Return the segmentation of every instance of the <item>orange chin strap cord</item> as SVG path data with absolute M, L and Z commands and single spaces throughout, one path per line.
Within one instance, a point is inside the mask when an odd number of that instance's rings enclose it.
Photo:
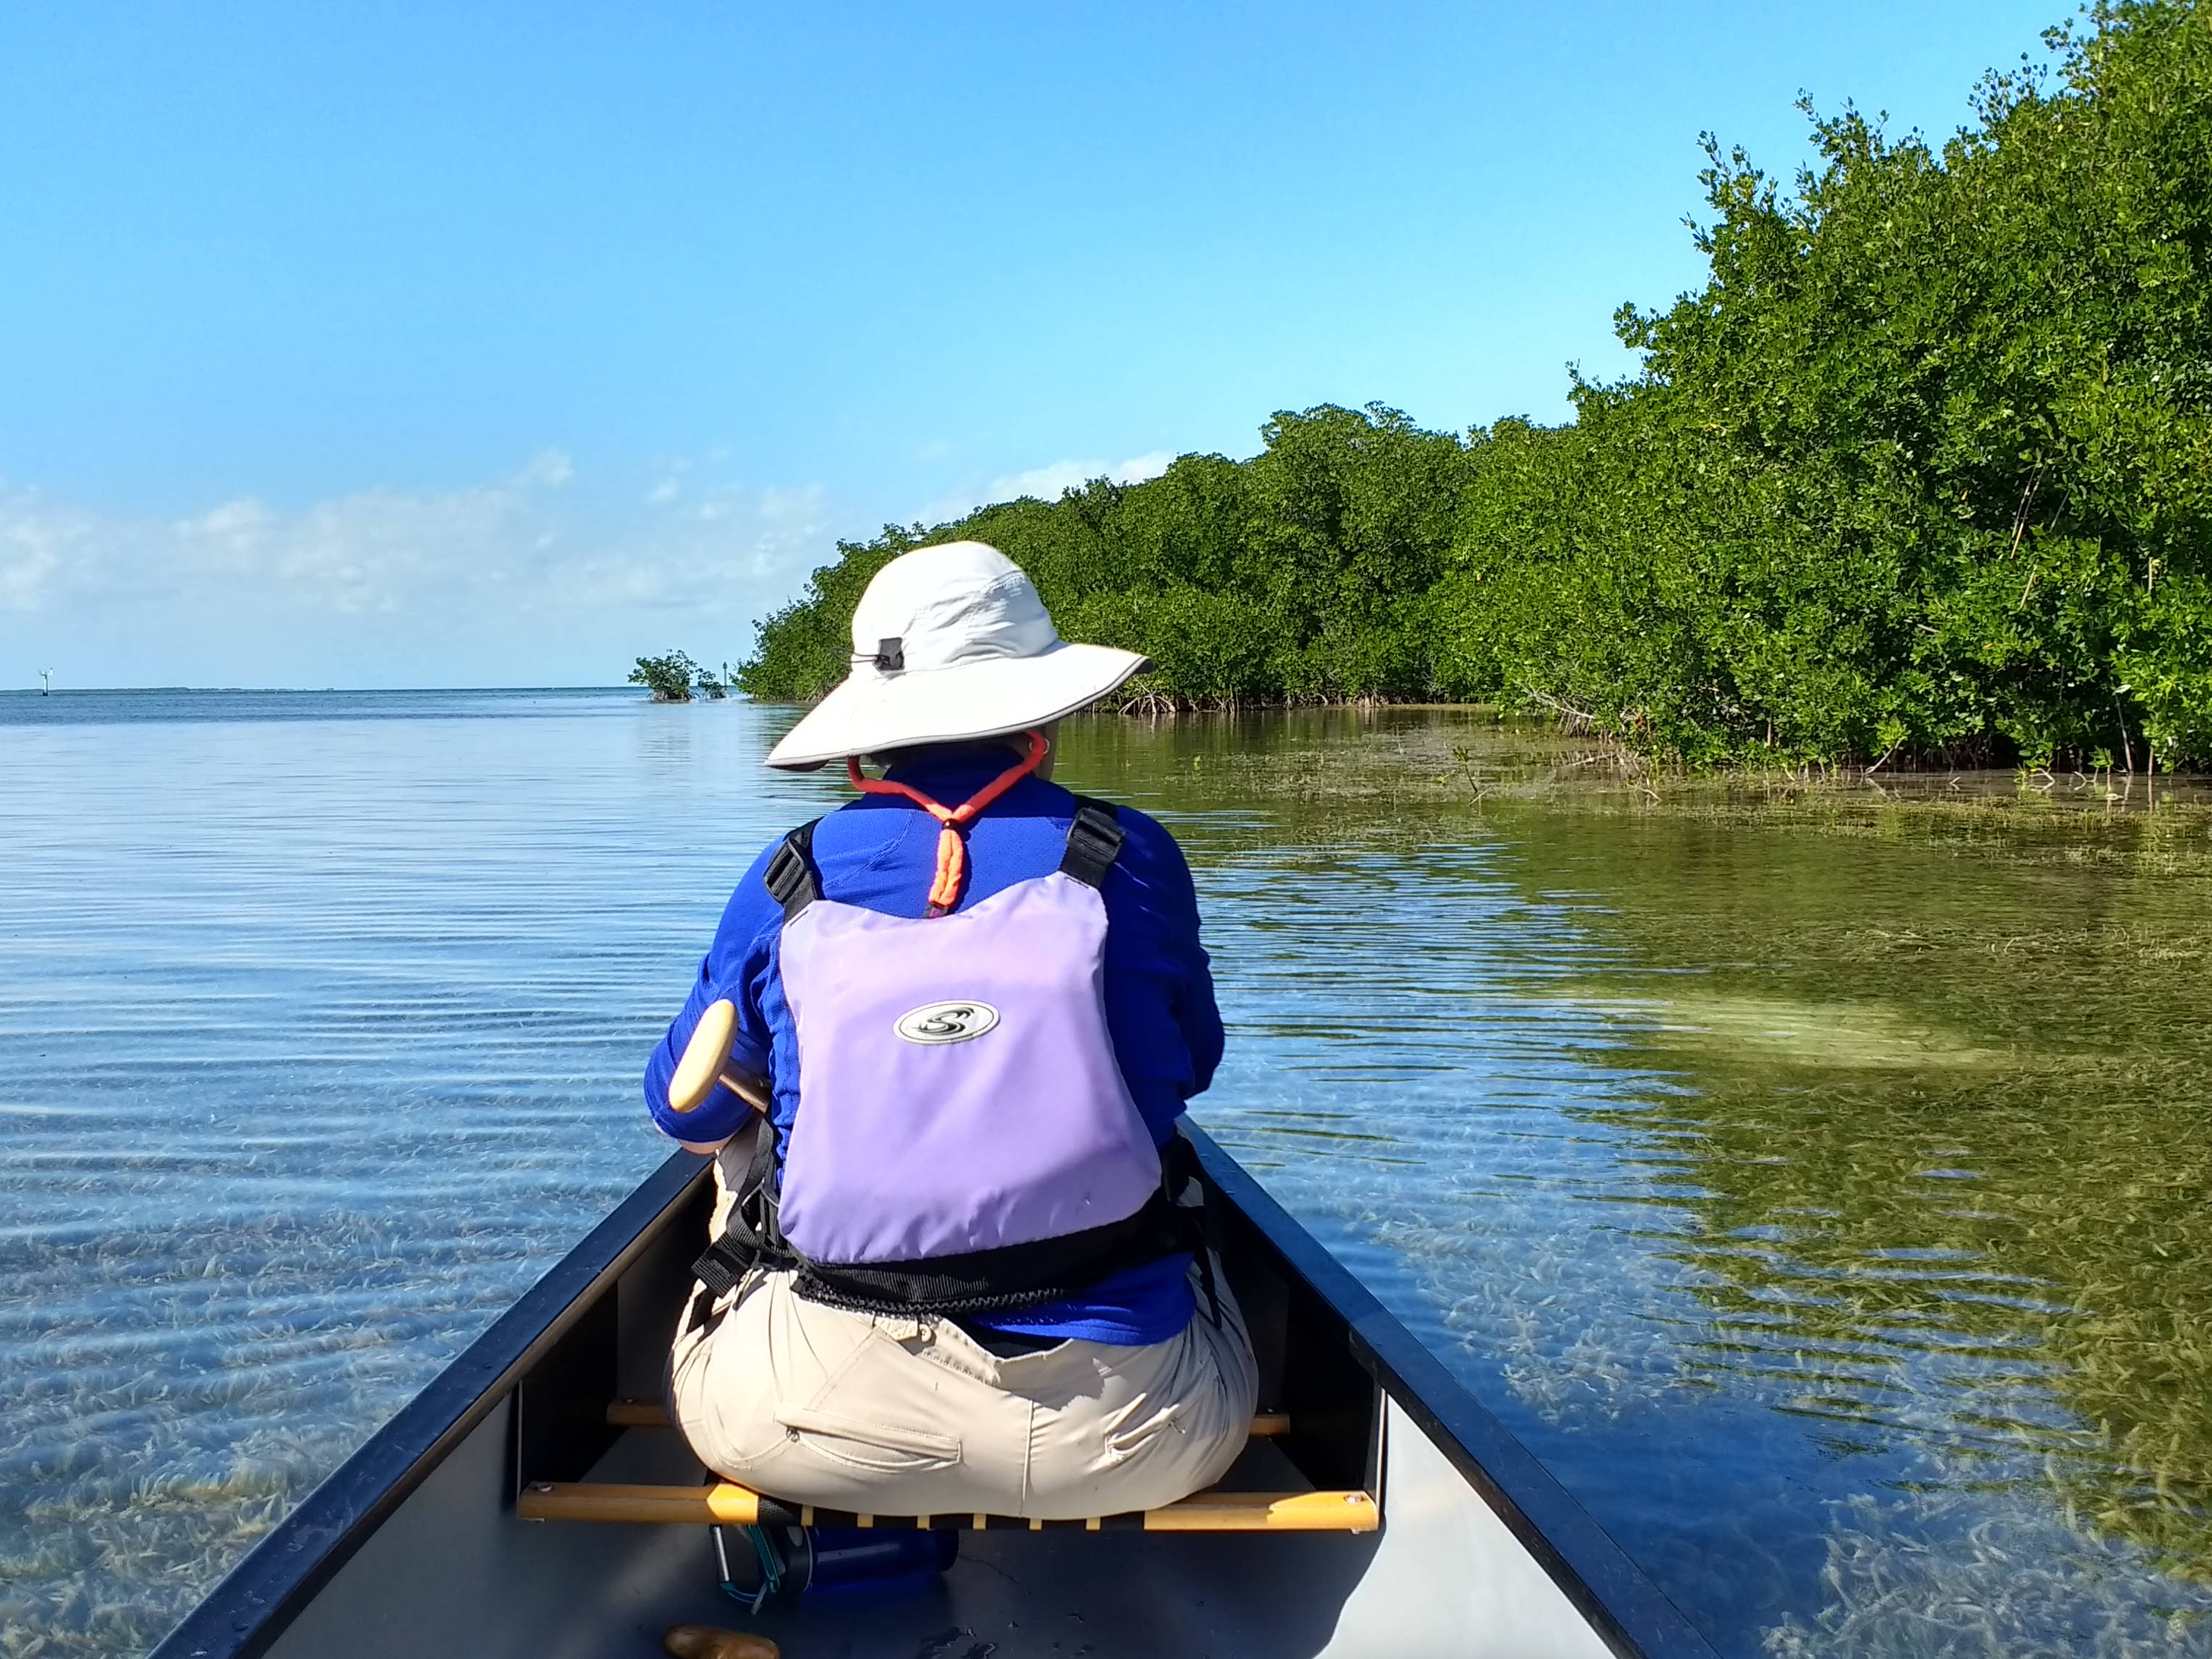
M 908 784 L 865 776 L 857 757 L 848 758 L 848 778 L 855 788 L 865 793 L 903 796 L 934 817 L 941 825 L 934 878 L 929 896 L 929 914 L 933 916 L 946 914 L 957 905 L 964 872 L 964 829 L 978 814 L 1041 764 L 1049 751 L 1049 743 L 1041 730 L 1028 731 L 1028 755 L 958 807 L 947 807 Z

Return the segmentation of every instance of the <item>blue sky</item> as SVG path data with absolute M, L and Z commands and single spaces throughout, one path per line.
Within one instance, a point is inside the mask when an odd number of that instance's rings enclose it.
M 0 685 L 218 685 L 606 684 L 645 650 L 732 660 L 839 538 L 1104 471 L 1139 477 L 1186 450 L 1249 454 L 1272 410 L 1381 399 L 1436 427 L 1565 412 L 1565 363 L 1622 372 L 1608 319 L 1620 301 L 1662 302 L 1699 277 L 1686 230 L 1706 128 L 1786 174 L 1807 156 L 1796 95 L 1889 111 L 1893 127 L 1949 132 L 1981 70 L 2032 52 L 2057 2 L 1322 6 L 233 4 L 8 6 L 0 23 Z

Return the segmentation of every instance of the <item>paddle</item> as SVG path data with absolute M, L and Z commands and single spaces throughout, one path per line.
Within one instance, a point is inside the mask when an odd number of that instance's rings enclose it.
M 737 1072 L 730 1065 L 730 1048 L 735 1028 L 736 1011 L 732 1001 L 722 998 L 704 1010 L 668 1085 L 671 1109 L 685 1115 L 696 1109 L 712 1092 L 717 1083 L 731 1090 L 756 1110 L 766 1114 L 771 1103 L 763 1081 Z

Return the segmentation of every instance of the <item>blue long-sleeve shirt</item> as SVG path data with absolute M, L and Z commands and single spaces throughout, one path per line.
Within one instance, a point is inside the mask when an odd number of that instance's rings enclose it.
M 1188 868 L 1174 837 L 1147 815 L 1121 807 L 1124 842 L 1101 890 L 1108 919 L 1104 997 L 1109 1030 L 1131 1096 L 1158 1142 L 1164 1144 L 1189 1097 L 1206 1087 L 1222 1055 L 1223 1035 Z M 751 1109 L 721 1087 L 690 1114 L 670 1109 L 667 1085 L 704 1008 L 726 997 L 738 1011 L 732 1053 L 738 1067 L 770 1079 L 773 1122 L 786 1146 L 799 1103 L 796 1028 L 783 995 L 778 960 L 782 912 L 762 879 L 779 841 L 763 851 L 736 888 L 684 1006 L 646 1068 L 645 1096 L 655 1122 L 665 1133 L 693 1143 L 716 1141 L 742 1127 Z M 823 818 L 811 843 L 824 897 L 894 915 L 922 917 L 936 863 L 939 823 L 903 797 L 864 795 Z M 1193 1312 L 1184 1255 L 1113 1275 L 1074 1300 L 976 1320 L 1002 1332 L 1134 1345 L 1168 1340 L 1182 1329 Z M 967 834 L 968 876 L 960 908 L 1058 868 L 1078 803 L 1067 789 L 1027 776 L 980 814 Z M 890 774 L 950 807 L 965 801 L 1004 770 L 1012 757 L 1002 745 L 969 745 L 927 750 Z

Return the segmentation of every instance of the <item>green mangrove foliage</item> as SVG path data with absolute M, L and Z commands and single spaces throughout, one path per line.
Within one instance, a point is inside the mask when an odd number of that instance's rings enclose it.
M 1644 365 L 1620 383 L 1573 382 L 1574 420 L 1557 428 L 1509 419 L 1458 435 L 1425 431 L 1381 405 L 1277 414 L 1251 460 L 1185 455 L 1156 479 L 988 506 L 959 521 L 843 544 L 797 603 L 767 620 L 738 684 L 756 698 L 807 700 L 844 676 L 851 607 L 876 568 L 910 547 L 963 536 L 992 541 L 1030 570 L 1066 635 L 1143 650 L 1155 665 L 1126 695 L 1158 706 L 1358 699 L 1491 701 L 1563 714 L 1649 752 L 1695 762 L 1941 760 L 2168 769 L 2212 763 L 2212 9 L 2189 0 L 2096 5 L 2083 28 L 2051 31 L 2052 66 L 1986 76 L 1972 125 L 1943 145 L 1891 137 L 1856 111 L 1811 121 L 1818 161 L 1786 192 L 1742 155 L 1708 140 L 1707 284 L 1662 311 L 1623 307 L 1615 327 Z
M 640 657 L 628 677 L 628 683 L 647 686 L 656 702 L 689 702 L 691 697 L 695 679 L 702 690 L 711 688 L 714 695 L 720 695 L 720 688 L 682 651 L 672 651 L 658 657 Z

